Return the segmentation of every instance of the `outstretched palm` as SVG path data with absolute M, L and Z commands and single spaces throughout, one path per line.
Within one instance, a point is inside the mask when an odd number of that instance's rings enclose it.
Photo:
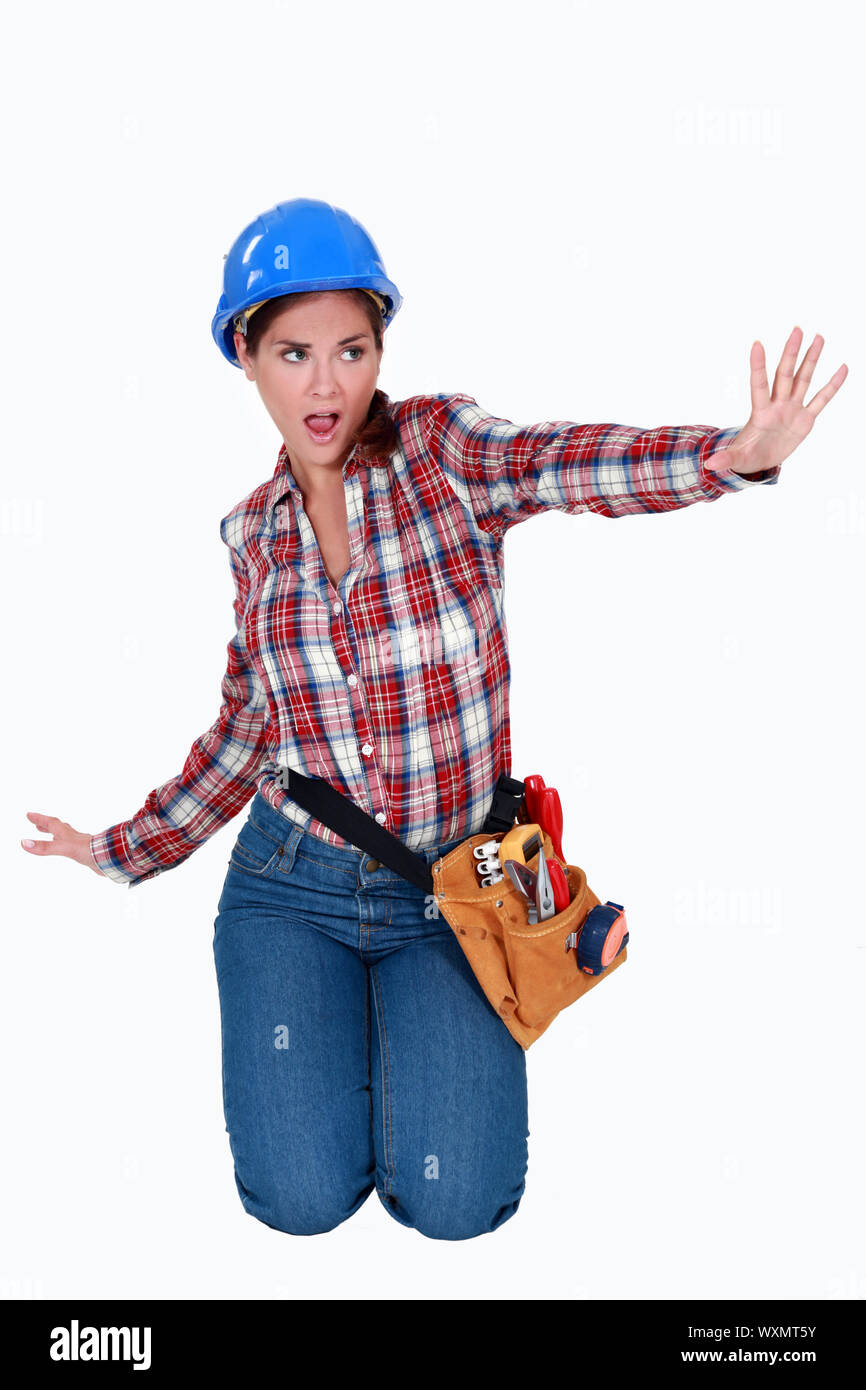
M 710 469 L 749 474 L 776 467 L 791 454 L 809 433 L 816 417 L 840 387 L 848 372 L 846 363 L 839 367 L 828 383 L 804 405 L 804 397 L 825 341 L 820 334 L 816 335 L 796 374 L 794 370 L 802 339 L 802 329 L 795 327 L 789 337 L 776 372 L 771 396 L 768 386 L 764 348 L 758 340 L 753 344 L 750 355 L 751 414 L 748 422 L 727 447 L 712 455 L 708 462 Z

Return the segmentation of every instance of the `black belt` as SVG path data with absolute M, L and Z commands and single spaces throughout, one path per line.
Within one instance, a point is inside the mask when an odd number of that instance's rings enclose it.
M 432 874 L 430 865 L 354 803 L 323 779 L 307 777 L 291 768 L 278 767 L 278 783 L 288 796 L 317 820 L 360 849 L 364 850 L 413 884 L 432 893 Z M 480 832 L 503 833 L 512 827 L 524 793 L 524 783 L 503 773 L 497 779 L 490 810 Z

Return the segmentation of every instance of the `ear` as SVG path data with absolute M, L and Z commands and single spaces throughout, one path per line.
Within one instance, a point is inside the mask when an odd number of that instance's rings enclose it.
M 233 339 L 235 350 L 238 360 L 244 371 L 248 380 L 255 380 L 255 372 L 253 364 L 246 350 L 246 341 L 244 336 L 235 330 L 233 335 Z

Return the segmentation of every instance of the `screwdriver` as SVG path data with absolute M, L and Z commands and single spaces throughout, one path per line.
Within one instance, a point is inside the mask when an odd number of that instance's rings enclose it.
M 524 800 L 530 822 L 539 822 L 537 813 L 540 794 L 545 785 L 543 776 L 534 774 L 524 779 Z
M 546 787 L 541 790 L 538 808 L 538 821 L 550 836 L 555 853 L 559 859 L 564 859 L 561 843 L 561 838 L 563 826 L 563 816 L 560 798 L 557 790 L 552 787 Z
M 552 787 L 546 787 L 542 775 L 534 774 L 524 779 L 524 796 L 530 820 L 540 824 L 543 830 L 550 835 L 555 852 L 559 858 L 563 859 L 561 840 L 563 825 L 563 814 L 558 791 Z

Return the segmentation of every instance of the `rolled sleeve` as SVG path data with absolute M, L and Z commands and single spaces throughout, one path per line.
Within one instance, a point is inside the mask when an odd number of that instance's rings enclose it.
M 552 421 L 523 426 L 487 414 L 471 396 L 456 394 L 435 396 L 425 423 L 427 443 L 448 481 L 483 528 L 497 535 L 534 514 L 550 509 L 575 514 L 587 511 L 610 517 L 672 510 L 778 479 L 778 468 L 750 479 L 729 470 L 717 474 L 707 467 L 708 460 L 732 441 L 740 429 L 699 426 L 660 427 L 648 430 L 608 423 L 583 425 L 566 421 Z
M 715 485 L 727 491 L 738 491 L 751 486 L 763 484 L 773 485 L 777 483 L 780 475 L 780 466 L 747 475 L 732 470 L 720 471 L 713 471 L 706 468 L 706 460 L 729 446 L 741 431 L 739 426 L 716 431 L 716 437 L 710 440 L 707 448 L 701 450 L 700 461 L 701 469 L 704 480 L 708 485 Z

